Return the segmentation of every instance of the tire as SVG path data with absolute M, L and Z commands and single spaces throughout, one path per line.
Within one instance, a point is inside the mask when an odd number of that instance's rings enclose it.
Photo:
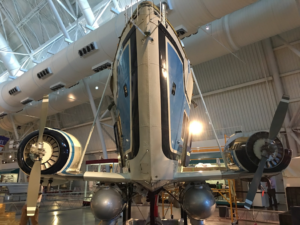
M 41 171 L 41 174 L 54 174 L 61 170 L 66 164 L 68 160 L 71 149 L 69 148 L 69 144 L 66 138 L 60 133 L 54 130 L 50 130 L 46 128 L 45 127 L 44 133 L 50 136 L 56 140 L 58 144 L 60 149 L 59 156 L 56 162 L 51 167 Z M 34 162 L 29 158 L 27 158 L 26 163 L 23 158 L 24 149 L 26 145 L 30 140 L 36 136 L 37 138 L 39 130 L 38 132 L 38 130 L 31 133 L 23 139 L 19 146 L 17 155 L 17 159 L 19 167 L 27 174 L 30 174 L 31 170 L 31 168 Z

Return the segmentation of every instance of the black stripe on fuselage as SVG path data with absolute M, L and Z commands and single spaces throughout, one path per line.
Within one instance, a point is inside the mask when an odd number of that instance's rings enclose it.
M 166 64 L 166 38 L 170 41 L 175 48 L 177 52 L 177 53 L 181 59 L 184 67 L 184 61 L 181 53 L 175 41 L 166 29 L 162 24 L 159 24 L 158 29 L 159 27 L 159 59 L 160 77 L 161 99 L 161 112 L 162 140 L 162 148 L 164 155 L 168 158 L 172 160 L 176 160 L 176 158 L 177 154 L 176 154 L 171 151 L 170 142 L 170 132 L 169 115 L 168 106 L 169 108 L 168 91 L 168 86 L 167 79 L 163 76 L 162 67 L 163 69 L 163 64 Z
M 138 66 L 137 57 L 137 53 L 136 32 L 136 28 L 133 26 L 127 35 L 122 44 L 123 49 L 129 40 L 130 40 L 130 52 L 131 58 L 130 56 L 131 64 L 131 88 L 130 86 L 131 94 L 131 104 L 132 122 L 131 120 L 132 128 L 132 150 L 130 154 L 128 155 L 130 159 L 133 159 L 138 153 L 140 145 L 139 123 L 138 91 L 138 71 L 137 64 Z

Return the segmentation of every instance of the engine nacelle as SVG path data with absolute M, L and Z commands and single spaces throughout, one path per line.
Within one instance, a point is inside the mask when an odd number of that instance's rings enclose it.
M 81 144 L 79 142 L 74 136 L 63 131 L 49 128 L 45 128 L 43 138 L 45 154 L 42 159 L 41 164 L 41 174 L 47 174 L 64 173 L 68 171 L 75 170 L 77 169 L 78 165 L 82 152 Z M 19 166 L 25 174 L 30 174 L 31 169 L 34 163 L 34 160 L 30 152 L 32 145 L 36 145 L 38 139 L 38 135 L 39 131 L 34 131 L 24 138 L 22 142 L 20 143 L 17 157 Z
M 264 145 L 268 138 L 269 134 L 268 132 L 257 132 L 251 135 L 248 135 L 244 133 L 238 133 L 231 137 L 227 142 L 224 149 L 228 167 L 232 170 L 238 171 L 242 171 L 255 172 L 257 168 L 261 158 L 261 147 Z M 292 156 L 292 150 L 284 149 L 282 143 L 277 137 L 274 141 L 275 145 L 275 150 L 273 154 L 268 157 L 264 170 L 265 173 L 281 172 L 283 170 L 288 166 L 291 160 Z
M 181 194 L 180 197 L 182 204 L 183 209 L 186 211 L 190 219 L 196 221 L 204 220 L 212 215 L 216 207 L 216 205 L 214 197 L 208 185 L 206 184 L 196 184 L 194 185 L 188 185 L 185 189 Z
M 115 187 L 103 186 L 98 189 L 94 194 L 91 201 L 91 210 L 95 217 L 101 220 L 106 224 L 117 219 L 124 209 L 125 203 L 122 196 L 122 192 L 117 188 Z

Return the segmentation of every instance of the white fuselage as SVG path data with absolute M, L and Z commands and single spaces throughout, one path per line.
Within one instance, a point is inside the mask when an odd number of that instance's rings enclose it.
M 138 29 L 129 21 L 121 37 L 113 69 L 113 86 L 114 100 L 116 104 L 119 126 L 122 133 L 120 140 L 122 150 L 121 155 L 126 158 L 124 160 L 130 171 L 132 180 L 141 183 L 149 189 L 158 188 L 174 178 L 174 173 L 178 170 L 181 160 L 183 148 L 188 136 L 183 134 L 187 130 L 193 84 L 193 80 L 185 54 L 180 42 L 170 24 L 164 25 L 160 23 L 160 15 L 158 11 L 155 15 L 155 8 L 148 6 L 139 8 L 139 15 L 133 20 Z M 150 33 L 148 38 L 141 32 Z M 182 123 L 185 117 L 186 123 Z

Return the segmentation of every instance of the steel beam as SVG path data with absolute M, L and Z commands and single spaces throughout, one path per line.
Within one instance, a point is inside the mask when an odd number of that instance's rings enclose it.
M 299 57 L 300 57 L 300 51 L 289 43 L 283 38 L 279 35 L 275 36 L 288 48 Z
M 57 0 L 57 1 L 66 12 L 76 21 L 78 19 L 73 15 L 75 14 L 72 14 L 64 4 L 59 0 Z
M 32 123 L 32 125 L 28 127 L 26 131 L 24 131 L 23 135 L 21 136 L 21 140 L 22 139 L 29 133 L 32 128 L 34 128 L 35 124 L 36 123 Z
M 61 18 L 52 0 L 47 0 L 50 7 L 59 25 L 60 29 L 62 32 L 65 38 L 69 39 L 70 41 L 71 39 L 66 28 L 65 27 Z
M 44 0 L 40 2 L 26 15 L 26 16 L 22 18 L 20 22 L 15 26 L 18 28 L 19 28 L 26 24 L 28 21 L 38 13 L 39 13 L 40 10 L 47 5 L 47 0 Z
M 111 2 L 113 0 L 109 0 L 105 7 L 104 8 L 94 21 L 92 25 L 94 28 L 95 24 L 97 24 L 97 22 L 101 17 Z
M 68 6 L 69 9 L 73 15 L 77 17 L 77 15 L 76 15 L 72 6 L 69 0 L 66 0 L 66 2 Z
M 202 96 L 205 97 L 217 94 L 220 94 L 224 92 L 231 91 L 233 90 L 242 88 L 247 87 L 253 85 L 259 84 L 267 81 L 271 81 L 274 79 L 270 76 L 266 79 L 264 78 L 248 82 L 236 85 L 221 89 L 214 91 L 203 93 Z M 196 95 L 191 98 L 194 99 L 200 98 L 200 95 Z
M 110 139 L 114 142 L 115 142 L 115 140 L 109 133 L 105 128 L 105 127 L 100 126 L 104 129 L 103 130 Z
M 274 50 L 272 51 L 275 51 L 288 47 L 285 45 L 280 46 L 272 49 Z M 300 40 L 298 40 L 296 41 L 288 43 L 291 45 L 295 45 L 300 43 Z
M 14 120 L 13 116 L 10 114 L 9 113 L 9 117 L 12 124 L 15 136 L 15 137 L 17 140 L 18 142 L 19 138 L 19 134 L 18 134 L 16 126 Z
M 297 120 L 299 116 L 300 108 L 300 103 L 296 111 L 292 117 L 289 124 L 289 127 L 293 127 L 295 124 L 295 123 Z
M 95 17 L 93 12 L 87 0 L 78 0 L 78 4 L 81 11 L 83 15 L 87 22 L 87 24 L 95 28 L 98 28 L 99 27 L 98 24 L 94 24 L 95 20 Z
M 273 77 L 275 88 L 277 100 L 279 101 L 285 93 L 283 87 L 280 77 L 279 71 L 274 52 L 272 46 L 271 41 L 269 38 L 262 41 L 262 45 L 264 50 L 264 52 L 268 67 L 270 72 Z M 291 123 L 290 114 L 288 110 L 284 122 L 284 127 L 286 128 L 287 134 L 287 138 L 291 149 L 292 149 L 293 153 L 293 157 L 299 156 L 298 155 L 298 149 L 295 141 L 293 137 L 293 132 L 289 127 L 290 121 Z
M 292 131 L 291 130 L 290 134 L 293 138 L 298 144 L 299 145 L 300 145 L 300 141 L 296 134 Z M 287 131 L 287 133 L 288 133 L 288 132 Z
M 98 132 L 99 138 L 100 139 L 103 152 L 103 155 L 104 159 L 107 159 L 108 157 L 106 150 L 106 147 L 104 138 L 100 122 L 97 118 L 96 123 L 96 127 Z M 94 117 L 94 118 L 98 116 L 94 100 L 89 86 L 85 80 L 84 78 L 83 81 L 83 82 L 85 86 L 86 90 L 88 94 L 90 103 Z
M 100 111 L 103 100 L 107 87 L 112 75 L 112 72 L 111 72 L 106 81 L 104 89 L 101 97 L 100 102 L 97 109 L 96 113 L 94 114 L 95 116 L 91 129 L 88 136 L 87 141 L 83 150 L 82 155 L 78 164 L 78 166 L 77 170 L 80 170 L 81 165 L 83 161 L 84 156 L 87 150 L 87 148 L 89 144 L 94 128 L 95 125 L 98 119 L 98 115 Z M 108 158 L 106 148 L 103 148 L 103 156 L 106 156 L 106 160 Z M 101 144 L 104 145 L 103 140 L 101 140 Z M 109 167 L 107 165 L 107 171 L 109 171 Z M 92 97 L 91 94 L 89 95 Z M 92 99 L 94 98 L 90 98 Z M 103 135 L 102 136 L 103 138 Z
M 228 169 L 227 164 L 226 157 L 225 159 L 225 154 L 222 150 L 219 140 L 217 135 L 212 121 L 205 102 L 201 91 L 199 86 L 193 69 L 191 69 L 192 74 L 193 76 L 194 82 L 195 84 L 201 99 L 206 112 L 207 118 L 208 116 L 209 124 L 210 124 L 213 131 L 213 133 L 215 137 L 215 139 L 219 148 L 219 150 L 222 156 L 223 161 L 225 165 L 226 169 Z
M 11 19 L 7 12 L 5 11 L 8 10 L 4 7 L 2 2 L 0 2 L 0 9 L 1 11 L 5 16 L 8 22 L 13 29 L 16 34 L 20 40 L 26 50 L 27 53 L 30 54 L 31 54 L 31 50 L 30 52 L 29 48 L 25 42 L 25 41 L 18 29 Z

